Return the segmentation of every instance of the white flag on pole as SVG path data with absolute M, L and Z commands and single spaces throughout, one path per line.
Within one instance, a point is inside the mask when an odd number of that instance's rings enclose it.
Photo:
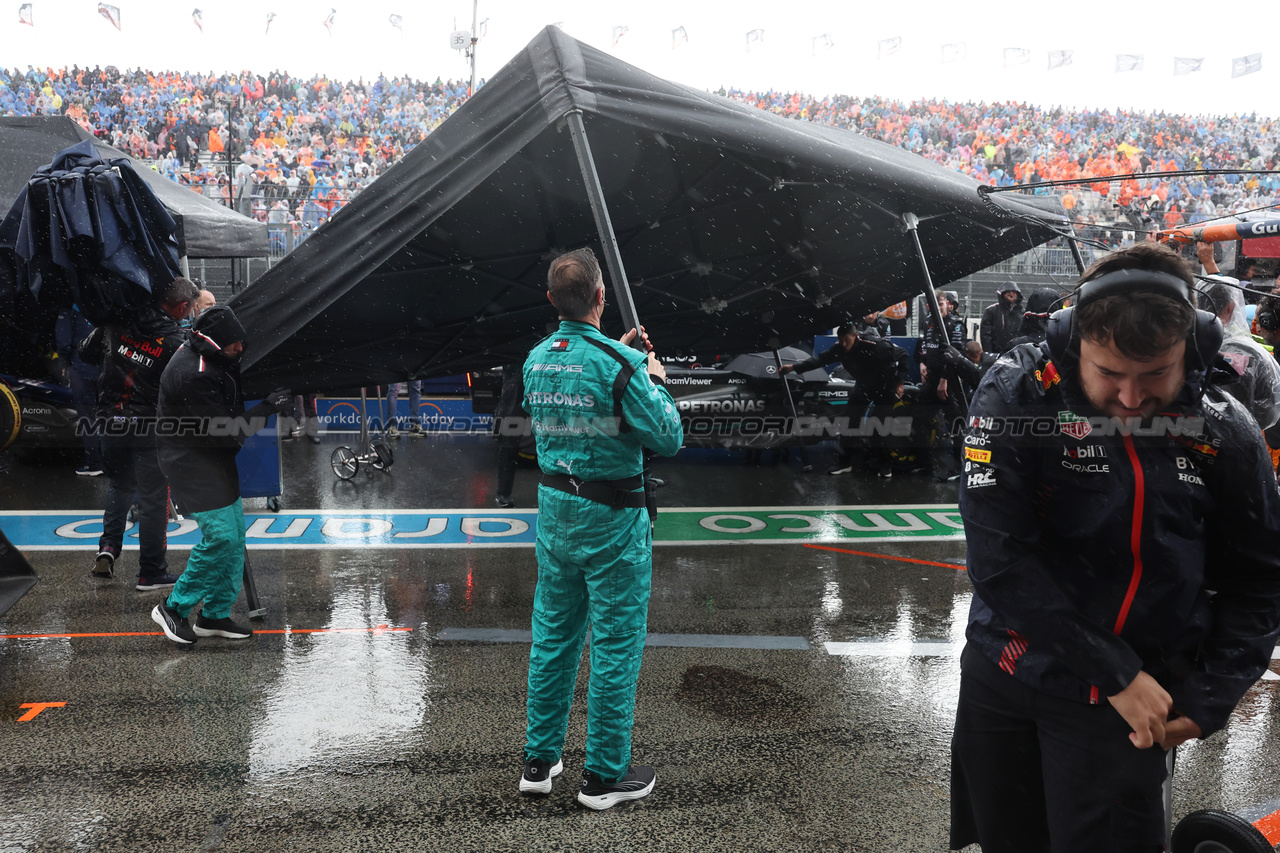
M 1057 50 L 1048 52 L 1048 70 L 1054 70 L 1073 63 L 1073 51 L 1067 50 Z
M 1030 50 L 1023 48 L 1004 48 L 1004 66 L 1008 67 L 1016 65 L 1027 64 L 1030 62 Z
M 1254 73 L 1261 70 L 1262 60 L 1262 53 L 1257 53 L 1238 58 L 1232 59 L 1232 78 L 1238 77 Z
M 1174 57 L 1174 76 L 1181 76 L 1200 71 L 1203 63 L 1203 58 L 1196 58 Z
M 1128 54 L 1115 54 L 1115 72 L 1119 73 L 1135 71 L 1143 71 L 1144 59 L 1143 55 Z
M 100 2 L 98 5 L 98 12 L 112 24 L 117 30 L 121 30 L 121 17 L 119 7 Z

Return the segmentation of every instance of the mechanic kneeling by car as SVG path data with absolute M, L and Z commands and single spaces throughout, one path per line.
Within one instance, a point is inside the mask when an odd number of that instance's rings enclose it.
M 796 370 L 802 372 L 840 362 L 856 383 L 849 400 L 850 426 L 857 430 L 854 419 L 875 418 L 882 424 L 891 416 L 894 403 L 902 398 L 909 371 L 909 356 L 905 349 L 870 332 L 860 334 L 854 324 L 844 324 L 837 329 L 837 343 L 829 349 L 802 362 L 781 366 L 783 376 Z M 874 426 L 866 435 L 866 465 L 883 479 L 892 477 L 889 439 L 884 430 L 876 430 Z M 842 435 L 838 460 L 828 473 L 839 474 L 851 472 L 853 468 L 852 460 L 856 439 Z

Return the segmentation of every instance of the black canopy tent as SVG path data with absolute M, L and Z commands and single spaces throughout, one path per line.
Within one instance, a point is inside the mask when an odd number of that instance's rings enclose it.
M 926 283 L 910 229 L 913 223 L 935 282 L 950 282 L 1045 241 L 1063 221 L 1052 200 L 1002 196 L 983 200 L 975 181 L 910 153 L 843 130 L 785 119 L 650 75 L 548 27 L 447 121 L 317 232 L 231 302 L 248 331 L 245 379 L 257 391 L 281 385 L 312 391 L 443 374 L 519 360 L 556 320 L 544 294 L 547 263 L 558 251 L 594 245 L 603 262 L 611 260 L 588 200 L 596 173 L 621 255 L 609 267 L 624 268 L 639 315 L 662 352 L 768 350 L 921 291 Z M 589 136 L 593 162 L 579 163 L 573 145 L 579 130 Z M 608 308 L 605 323 L 623 331 Z
M 268 252 L 266 225 L 244 216 L 167 178 L 125 153 L 99 140 L 68 117 L 9 117 L 0 117 L 0 215 L 9 210 L 31 176 L 38 168 L 51 162 L 57 153 L 84 140 L 93 140 L 102 159 L 127 158 L 133 160 L 134 171 L 145 181 L 177 222 L 180 254 L 192 258 L 226 258 L 265 257 Z

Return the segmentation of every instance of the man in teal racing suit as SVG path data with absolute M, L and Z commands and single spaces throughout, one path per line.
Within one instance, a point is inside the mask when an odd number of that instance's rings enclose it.
M 548 277 L 548 296 L 562 319 L 558 330 L 533 348 L 524 366 L 524 408 L 530 413 L 542 475 L 539 490 L 536 552 L 539 572 L 532 617 L 532 644 L 528 679 L 527 728 L 522 792 L 546 794 L 563 768 L 561 756 L 587 625 L 591 625 L 591 660 L 585 766 L 578 801 L 596 811 L 649 794 L 656 779 L 652 768 L 631 765 L 631 741 L 636 689 L 645 637 L 651 578 L 652 525 L 645 503 L 642 477 L 644 448 L 669 457 L 679 450 L 684 436 L 675 405 L 663 385 L 666 373 L 651 352 L 647 357 L 628 345 L 637 334 L 634 328 L 617 343 L 599 331 L 605 292 L 599 264 L 590 249 L 579 249 L 553 260 Z

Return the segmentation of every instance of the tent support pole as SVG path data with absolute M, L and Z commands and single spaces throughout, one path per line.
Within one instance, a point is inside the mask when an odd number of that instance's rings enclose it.
M 620 310 L 625 329 L 640 329 L 640 322 L 626 276 L 620 249 L 611 222 L 604 195 L 586 134 L 581 110 L 572 110 L 565 115 L 584 182 L 608 270 L 613 283 L 614 296 Z M 646 351 L 642 338 L 638 333 L 632 345 L 642 352 Z
M 936 294 L 927 262 L 918 234 L 918 217 L 911 213 L 904 213 L 901 217 L 902 228 L 910 235 L 913 242 L 923 275 L 926 287 L 924 294 L 930 313 L 931 318 L 936 328 L 945 332 L 945 323 Z
M 1068 244 L 1079 273 L 1082 277 L 1085 271 L 1086 266 L 1077 241 L 1074 225 L 1069 225 L 1068 227 L 1071 234 L 1067 239 Z
M 924 294 L 930 311 L 930 315 L 935 328 L 942 337 L 946 345 L 951 345 L 947 334 L 945 321 L 943 317 L 932 280 L 927 261 L 918 233 L 919 218 L 913 213 L 904 213 L 901 217 L 902 228 L 911 236 L 921 268 L 926 286 Z M 962 383 L 956 382 L 960 389 L 960 396 L 967 411 L 968 401 Z
M 783 363 L 778 349 L 773 349 L 773 354 L 778 373 L 791 415 L 791 427 L 788 433 L 794 434 L 798 420 L 798 415 L 786 376 L 783 372 Z M 798 446 L 803 472 L 809 472 L 813 469 L 808 457 L 805 446 L 802 442 Z

